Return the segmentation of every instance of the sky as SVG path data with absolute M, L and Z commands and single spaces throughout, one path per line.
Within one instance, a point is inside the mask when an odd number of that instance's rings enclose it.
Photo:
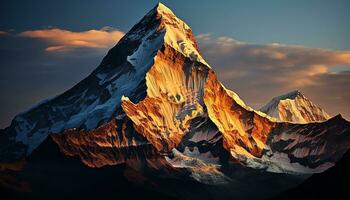
M 278 0 L 206 1 L 170 0 L 162 2 L 174 11 L 176 15 L 187 23 L 192 29 L 199 44 L 200 50 L 206 60 L 217 73 L 224 85 L 238 93 L 251 107 L 258 108 L 268 102 L 271 98 L 296 89 L 300 90 L 315 103 L 332 115 L 340 113 L 350 120 L 350 36 L 350 1 L 342 0 L 305 0 L 285 1 Z M 157 1 L 116 0 L 84 1 L 71 0 L 51 1 L 37 0 L 25 1 L 13 0 L 0 2 L 0 61 L 0 94 L 0 129 L 8 126 L 15 115 L 45 99 L 53 97 L 67 90 L 89 74 L 99 63 L 110 48 L 143 16 L 156 5 Z

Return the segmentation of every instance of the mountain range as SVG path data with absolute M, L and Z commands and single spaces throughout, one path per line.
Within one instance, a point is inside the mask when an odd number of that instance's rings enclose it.
M 270 198 L 298 185 L 313 174 L 323 172 L 335 165 L 350 148 L 350 123 L 339 115 L 331 118 L 324 110 L 313 103 L 300 92 L 296 91 L 274 98 L 260 110 L 256 110 L 245 104 L 235 92 L 228 89 L 219 81 L 212 67 L 203 59 L 192 31 L 188 25 L 180 19 L 165 5 L 159 3 L 150 11 L 109 51 L 100 64 L 90 75 L 67 91 L 53 98 L 44 101 L 26 111 L 19 114 L 12 120 L 11 125 L 0 132 L 0 159 L 1 177 L 0 187 L 12 197 L 21 197 L 29 191 L 20 187 L 23 181 L 35 200 L 41 194 L 38 185 L 46 185 L 48 177 L 59 180 L 57 183 L 50 183 L 43 193 L 48 195 L 66 184 L 61 175 L 66 172 L 75 180 L 77 185 L 92 184 L 84 190 L 94 190 L 93 183 L 97 182 L 101 185 L 115 184 L 109 177 L 117 177 L 116 185 L 121 184 L 130 189 L 136 187 L 141 195 L 162 199 L 166 198 L 183 199 L 228 199 L 232 198 L 257 199 Z M 71 194 L 92 197 L 87 193 L 79 194 L 81 188 L 69 190 L 67 186 L 61 195 Z M 96 191 L 112 195 L 112 187 L 96 187 Z M 91 174 L 100 174 L 106 181 L 97 180 L 99 176 Z M 44 169 L 45 173 L 38 175 L 38 171 Z M 249 192 L 253 188 L 258 188 L 253 192 Z M 56 168 L 62 164 L 62 168 Z

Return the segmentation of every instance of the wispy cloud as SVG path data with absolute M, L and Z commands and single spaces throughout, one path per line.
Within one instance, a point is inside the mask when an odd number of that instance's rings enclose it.
M 124 34 L 123 32 L 118 30 L 111 27 L 105 27 L 96 31 L 95 29 L 79 32 L 75 32 L 67 30 L 55 28 L 53 29 L 45 29 L 26 31 L 19 33 L 19 36 L 24 37 L 30 38 L 34 38 L 46 41 L 48 44 L 46 51 L 52 52 L 57 51 L 63 51 L 70 50 L 78 48 L 109 48 L 114 45 Z
M 0 31 L 0 36 L 3 35 L 7 35 L 8 33 L 4 31 Z
M 277 43 L 269 44 L 255 44 L 243 42 L 230 37 L 214 37 L 209 34 L 202 34 L 197 36 L 200 49 L 203 55 L 216 71 L 220 79 L 227 85 L 242 95 L 252 106 L 259 107 L 265 103 L 272 97 L 294 89 L 300 89 L 307 92 L 307 95 L 312 97 L 321 104 L 333 113 L 341 112 L 350 113 L 350 106 L 344 110 L 344 105 L 349 105 L 349 101 L 344 91 L 347 91 L 350 84 L 350 74 L 343 71 L 350 71 L 350 51 L 340 51 L 328 49 L 316 48 L 309 48 L 302 46 L 281 44 Z M 332 94 L 337 96 L 345 102 L 338 102 L 324 97 L 325 89 L 320 88 L 332 88 Z M 341 64 L 342 71 L 338 71 Z M 339 94 L 334 94 L 336 90 Z M 334 80 L 339 79 L 339 81 Z M 343 107 L 338 106 L 343 105 Z

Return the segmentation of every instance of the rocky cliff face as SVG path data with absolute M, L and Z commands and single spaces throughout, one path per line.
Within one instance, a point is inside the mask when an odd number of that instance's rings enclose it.
M 61 151 L 65 154 L 71 156 L 79 156 L 83 163 L 91 167 L 100 167 L 108 165 L 115 165 L 125 163 L 130 159 L 137 159 L 137 156 L 150 155 L 155 155 L 157 154 L 150 144 L 139 134 L 135 133 L 130 120 L 120 121 L 114 119 L 109 122 L 102 125 L 97 128 L 88 131 L 71 129 L 67 130 L 62 134 L 51 135 L 54 142 L 57 143 Z
M 135 166 L 139 159 L 146 159 L 149 165 L 159 169 L 159 164 L 168 167 L 189 169 L 195 180 L 209 182 L 208 177 L 220 183 L 228 181 L 228 177 L 220 171 L 221 166 L 226 165 L 232 161 L 245 167 L 279 173 L 311 173 L 320 172 L 332 166 L 349 148 L 350 140 L 350 123 L 338 116 L 322 123 L 298 124 L 279 122 L 274 118 L 248 107 L 234 92 L 227 89 L 219 82 L 213 70 L 205 61 L 200 54 L 191 29 L 170 10 L 162 4 L 158 4 L 129 31 L 108 53 L 101 63 L 88 77 L 66 92 L 16 116 L 11 125 L 1 133 L 1 142 L 7 144 L 1 147 L 0 159 L 5 160 L 12 158 L 20 159 L 28 155 L 43 141 L 50 135 L 65 155 L 79 157 L 83 163 L 91 167 L 100 167 L 125 163 Z M 272 108 L 284 109 L 278 117 L 291 121 L 302 120 L 318 120 L 326 115 L 300 95 L 296 99 L 280 105 L 281 100 L 262 110 L 266 112 Z M 161 157 L 162 161 L 157 164 L 147 159 L 152 156 Z M 289 115 L 292 111 L 297 114 Z

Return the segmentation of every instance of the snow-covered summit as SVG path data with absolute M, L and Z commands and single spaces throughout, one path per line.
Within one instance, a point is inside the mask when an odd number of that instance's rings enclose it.
M 276 99 L 282 100 L 286 99 L 294 99 L 298 97 L 299 96 L 303 96 L 304 98 L 304 96 L 299 90 L 296 90 L 292 91 L 283 95 L 273 98 Z
M 148 38 L 152 38 L 155 33 L 162 33 L 161 40 L 164 45 L 167 45 L 194 61 L 200 62 L 204 64 L 208 67 L 210 66 L 206 62 L 202 57 L 198 49 L 198 46 L 191 29 L 187 24 L 180 19 L 167 7 L 163 3 L 158 3 L 148 14 L 144 16 L 138 24 L 134 26 L 131 31 L 124 37 L 133 40 L 140 40 L 142 37 L 142 46 L 141 44 L 142 49 L 138 49 L 135 54 L 127 60 L 137 59 L 134 57 L 143 57 L 143 49 L 146 53 L 148 50 L 143 47 L 150 45 Z M 155 24 L 158 25 L 150 29 L 150 24 Z M 134 66 L 136 64 L 131 61 L 131 62 Z M 143 28 L 140 28 L 140 25 L 143 25 Z M 141 34 L 147 32 L 149 34 Z
M 180 19 L 176 17 L 174 13 L 167 7 L 163 3 L 158 3 L 154 10 L 156 10 L 157 14 L 161 17 L 161 25 L 165 30 L 164 43 L 172 47 L 179 52 L 195 61 L 201 62 L 209 67 L 209 66 L 199 53 L 198 46 L 194 38 L 191 28 L 184 22 Z
M 157 12 L 161 13 L 165 13 L 174 15 L 174 13 L 166 6 L 162 3 L 160 2 L 158 2 L 155 8 L 156 8 Z
M 286 121 L 300 123 L 316 122 L 320 121 L 324 121 L 330 118 L 330 117 L 324 110 L 313 103 L 305 96 L 304 96 L 300 91 L 297 90 L 275 97 L 268 103 L 259 110 L 265 113 L 270 116 L 276 118 L 281 121 Z

